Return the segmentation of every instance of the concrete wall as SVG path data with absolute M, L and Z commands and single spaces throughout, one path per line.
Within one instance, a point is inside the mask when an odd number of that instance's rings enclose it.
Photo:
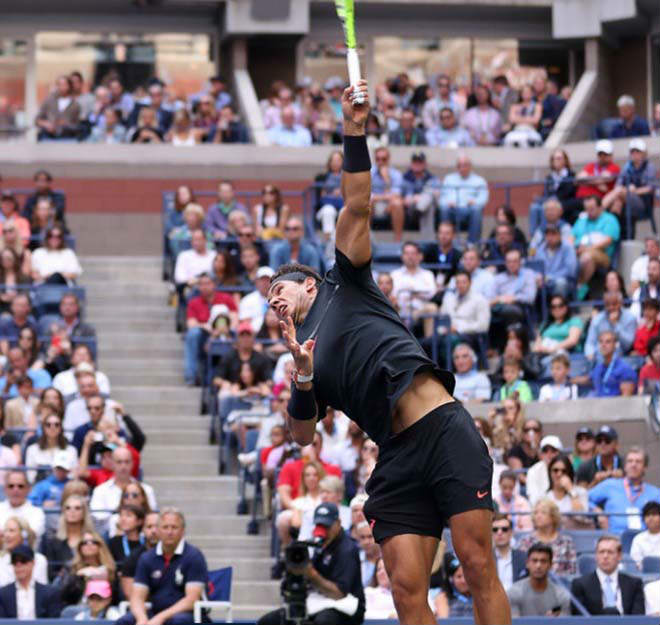
M 638 115 L 649 118 L 650 114 L 647 103 L 648 99 L 648 91 L 650 87 L 648 83 L 648 65 L 647 44 L 646 37 L 623 41 L 618 49 L 611 56 L 610 63 L 613 91 L 609 108 L 610 115 L 616 115 L 616 100 L 620 94 L 627 93 L 636 99 Z

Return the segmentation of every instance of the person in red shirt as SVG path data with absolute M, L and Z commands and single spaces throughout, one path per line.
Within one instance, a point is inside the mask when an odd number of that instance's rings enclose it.
M 657 318 L 660 312 L 660 301 L 653 298 L 646 298 L 642 304 L 642 319 L 636 331 L 633 346 L 633 352 L 638 355 L 646 355 L 648 350 L 648 343 L 651 338 L 658 336 L 660 329 L 660 323 Z
M 649 359 L 645 365 L 641 368 L 639 375 L 639 393 L 649 392 L 653 382 L 660 381 L 660 337 L 657 336 L 652 338 L 648 342 L 648 351 Z
M 215 290 L 215 284 L 211 276 L 207 273 L 201 273 L 198 278 L 199 295 L 190 299 L 187 306 L 187 327 L 184 346 L 184 374 L 186 385 L 193 386 L 198 382 L 200 355 L 202 347 L 211 331 L 209 323 L 211 307 L 220 303 L 226 305 L 230 312 L 230 324 L 234 330 L 237 324 L 237 307 L 234 299 L 231 295 Z
M 584 166 L 584 168 L 577 174 L 576 179 L 578 186 L 576 194 L 576 198 L 585 198 L 593 195 L 597 195 L 602 199 L 606 194 L 612 190 L 620 172 L 620 168 L 617 164 L 613 162 L 613 143 L 609 140 L 606 139 L 597 141 L 596 148 L 597 160 Z

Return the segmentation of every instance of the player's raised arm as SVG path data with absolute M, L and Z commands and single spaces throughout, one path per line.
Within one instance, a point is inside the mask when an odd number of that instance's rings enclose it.
M 336 228 L 336 248 L 347 256 L 355 267 L 363 265 L 371 258 L 370 228 L 371 164 L 366 142 L 365 129 L 369 108 L 367 85 L 366 81 L 362 80 L 356 85 L 345 89 L 342 99 L 344 146 L 344 161 L 342 179 L 342 195 L 344 199 L 344 207 L 340 213 Z M 359 90 L 363 95 L 363 104 L 354 104 L 353 99 L 355 90 Z

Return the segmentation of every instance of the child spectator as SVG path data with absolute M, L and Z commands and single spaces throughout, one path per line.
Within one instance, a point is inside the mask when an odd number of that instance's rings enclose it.
M 577 385 L 569 383 L 570 360 L 567 355 L 562 352 L 552 357 L 551 364 L 551 374 L 554 382 L 543 385 L 540 390 L 539 397 L 539 401 L 561 401 L 579 398 Z
M 504 362 L 502 374 L 505 383 L 500 390 L 500 399 L 503 400 L 511 396 L 516 393 L 519 400 L 524 403 L 529 402 L 533 400 L 532 392 L 527 382 L 521 379 L 521 367 L 519 361 L 513 358 L 506 358 Z
M 633 343 L 633 354 L 645 356 L 648 352 L 648 344 L 650 339 L 658 336 L 660 329 L 660 323 L 657 318 L 660 312 L 660 300 L 652 298 L 646 298 L 642 304 L 642 319 L 638 325 Z
M 660 380 L 660 337 L 656 336 L 648 340 L 647 348 L 647 352 L 649 359 L 642 367 L 639 374 L 639 393 L 648 392 L 655 382 Z
M 642 517 L 647 529 L 636 535 L 633 539 L 630 552 L 631 556 L 636 563 L 638 568 L 642 569 L 642 560 L 648 556 L 657 557 L 660 553 L 660 502 L 654 501 L 649 501 L 644 506 L 642 510 Z
M 500 475 L 499 479 L 500 495 L 494 498 L 500 513 L 509 515 L 514 529 L 517 531 L 528 531 L 532 529 L 531 507 L 529 501 L 523 496 L 516 492 L 517 476 L 513 471 L 503 471 Z

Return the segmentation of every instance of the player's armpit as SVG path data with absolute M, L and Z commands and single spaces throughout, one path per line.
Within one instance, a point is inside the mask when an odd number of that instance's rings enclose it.
M 352 173 L 344 172 L 342 176 L 342 192 L 345 202 L 345 206 L 340 212 L 336 228 L 336 246 L 343 254 L 347 256 L 354 266 L 362 266 L 371 259 L 370 220 L 371 176 L 369 171 Z

